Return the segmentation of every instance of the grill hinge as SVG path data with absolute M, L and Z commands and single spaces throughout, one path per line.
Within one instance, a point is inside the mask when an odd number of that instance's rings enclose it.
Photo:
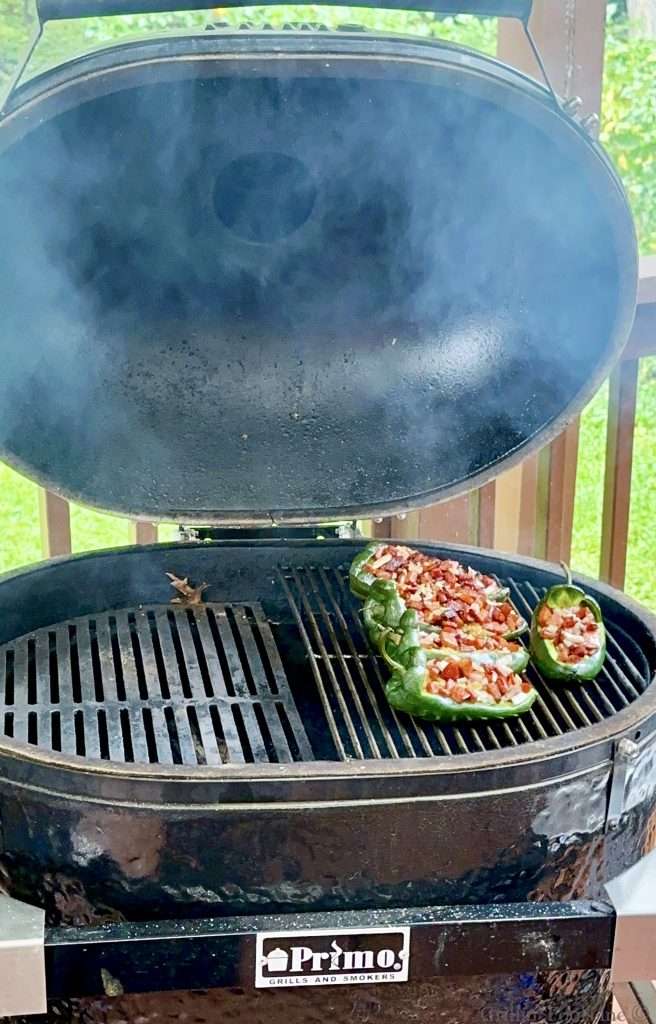
M 43 909 L 0 895 L 0 1018 L 46 1013 L 45 930 L 45 914 Z
M 631 765 L 637 760 L 640 750 L 639 746 L 634 740 L 624 737 L 616 743 L 614 748 L 613 765 L 605 828 L 606 832 L 615 830 L 618 826 L 625 809 L 627 782 Z

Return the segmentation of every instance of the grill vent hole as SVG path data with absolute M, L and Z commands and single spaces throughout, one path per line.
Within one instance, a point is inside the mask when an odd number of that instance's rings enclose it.
M 262 736 L 269 761 L 277 763 L 278 759 L 273 741 L 266 720 L 262 706 L 259 704 L 254 704 L 254 713 L 258 723 Z
M 244 755 L 245 762 L 254 762 L 254 757 L 245 726 L 241 710 L 238 705 L 232 705 L 232 711 L 240 742 Z
M 170 699 L 170 690 L 167 675 L 154 613 L 151 611 L 147 613 L 147 618 L 157 670 L 160 689 L 162 698 L 166 700 Z
M 271 665 L 268 652 L 258 623 L 253 612 L 251 612 L 251 629 L 255 642 L 271 693 L 278 695 L 279 689 L 272 666 Z
M 101 759 L 107 760 L 110 758 L 109 739 L 106 713 L 104 709 L 99 709 L 97 717 L 97 721 L 99 742 L 100 755 Z
M 143 708 L 142 713 L 143 721 L 149 760 L 152 763 L 157 763 L 159 759 L 158 756 L 156 740 L 153 726 L 151 709 Z
M 174 612 L 169 610 L 167 614 L 179 672 L 182 689 L 183 693 L 186 698 L 192 698 L 192 693 L 187 668 Z
M 37 684 L 36 673 L 35 644 L 34 640 L 30 638 L 27 645 L 27 682 L 28 704 L 33 705 L 37 703 Z M 37 741 L 28 741 L 32 743 Z
M 257 695 L 257 690 L 250 667 L 250 663 L 245 649 L 238 622 L 237 615 L 241 613 L 241 609 L 237 612 L 230 608 L 226 608 L 226 617 L 231 629 L 235 644 L 237 649 L 240 666 L 243 671 L 243 676 L 248 690 L 251 695 Z
M 56 633 L 49 631 L 48 636 L 49 662 L 50 698 L 52 704 L 58 704 L 60 699 L 59 686 L 59 674 L 57 652 L 57 642 Z
M 214 644 L 219 661 L 227 695 L 233 697 L 236 695 L 224 646 L 221 639 L 220 630 L 213 610 L 209 609 L 207 613 L 207 618 L 213 638 Z
M 221 720 L 218 709 L 215 705 L 211 705 L 209 711 L 214 733 L 217 739 L 217 744 L 221 758 L 223 762 L 229 762 L 230 759 Z
M 77 642 L 77 633 L 76 626 L 72 624 L 68 626 L 69 632 L 69 643 L 70 655 L 71 677 L 73 700 L 76 704 L 81 702 L 81 689 L 80 672 Z
M 149 695 L 148 690 L 144 667 L 144 663 L 136 625 L 136 621 L 134 613 L 128 614 L 128 625 L 132 650 L 137 678 L 139 695 L 142 700 L 148 700 Z
M 90 645 L 95 698 L 98 703 L 102 703 L 104 698 L 102 670 L 99 653 L 98 644 L 96 621 L 92 619 L 89 622 L 89 629 Z
M 120 721 L 123 744 L 126 762 L 134 762 L 134 754 L 132 742 L 129 713 L 124 707 L 120 712 Z
M 28 730 L 27 739 L 29 744 L 37 745 L 38 741 L 37 724 L 37 716 L 36 712 L 28 712 Z
M 61 741 L 61 717 L 59 711 L 54 711 L 51 716 L 51 741 L 53 750 L 60 752 L 62 748 Z
M 5 689 L 4 702 L 6 706 L 10 706 L 14 704 L 14 663 L 15 657 L 13 649 L 9 649 L 6 654 L 5 671 Z
M 287 715 L 284 705 L 276 701 L 275 706 L 286 739 L 293 759 L 300 760 L 300 749 Z
M 86 752 L 85 736 L 84 717 L 82 711 L 74 711 L 74 721 L 76 748 L 76 753 L 81 756 L 84 756 Z
M 190 633 L 192 638 L 205 693 L 206 696 L 213 697 L 214 695 L 210 674 L 205 655 L 204 649 L 200 635 L 196 618 L 192 609 L 188 609 L 186 614 L 188 620 Z
M 13 738 L 14 734 L 14 716 L 13 712 L 6 712 L 4 718 L 4 732 L 7 737 Z
M 110 616 L 108 621 L 109 625 L 111 642 L 112 655 L 118 700 L 122 702 L 126 702 L 126 690 L 121 657 L 120 646 L 117 629 L 116 617 Z M 127 747 L 126 749 L 126 758 L 127 756 Z
M 174 713 L 172 707 L 165 707 L 164 712 L 165 720 L 169 736 L 172 758 L 173 762 L 177 764 L 183 763 L 183 759 L 181 755 L 178 733 L 175 721 Z
M 206 764 L 207 762 L 196 710 L 193 706 L 187 708 L 187 714 L 193 741 L 196 758 L 199 764 Z

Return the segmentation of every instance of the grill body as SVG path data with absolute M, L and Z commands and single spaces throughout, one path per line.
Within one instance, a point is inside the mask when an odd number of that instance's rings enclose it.
M 238 600 L 229 616 L 236 651 L 247 659 L 249 627 L 258 634 L 244 693 L 180 698 L 182 709 L 194 708 L 197 727 L 188 731 L 196 762 L 185 761 L 182 727 L 176 743 L 163 744 L 156 726 L 152 734 L 172 763 L 138 762 L 140 734 L 145 758 L 157 756 L 151 737 L 132 728 L 134 761 L 104 760 L 45 747 L 44 706 L 33 703 L 36 727 L 31 742 L 3 738 L 1 793 L 3 887 L 13 896 L 41 904 L 54 924 L 259 913 L 601 897 L 604 883 L 652 848 L 655 822 L 652 672 L 656 657 L 651 624 L 609 589 L 597 589 L 613 638 L 608 675 L 580 724 L 575 715 L 587 706 L 581 691 L 572 704 L 565 689 L 551 706 L 543 696 L 535 723 L 493 742 L 481 731 L 429 732 L 384 720 L 384 701 L 375 702 L 376 666 L 359 640 L 355 606 L 344 588 L 330 606 L 306 582 L 322 572 L 338 584 L 356 546 L 341 542 L 173 545 L 106 553 L 54 562 L 0 582 L 3 653 L 13 648 L 14 728 L 22 721 L 16 633 L 30 627 L 35 648 L 22 682 L 43 691 L 38 651 L 43 627 L 76 622 L 80 694 L 70 707 L 60 700 L 60 746 L 77 733 L 69 715 L 83 715 L 85 743 L 99 711 L 93 667 L 105 657 L 98 641 L 105 611 L 121 621 L 116 605 L 130 603 L 137 633 L 139 615 L 158 617 L 169 596 L 165 570 L 209 582 L 208 610 L 171 615 L 221 620 L 221 611 Z M 554 578 L 543 565 L 448 549 L 481 568 L 539 591 Z M 626 774 L 619 827 L 607 830 L 615 744 L 627 735 L 638 742 L 641 754 Z M 155 698 L 146 658 L 134 685 L 145 672 L 151 692 L 115 700 L 133 721 L 144 722 L 143 709 L 161 713 L 174 699 Z M 80 622 L 91 616 L 98 625 L 86 676 Z M 633 678 L 636 692 L 624 707 L 607 710 L 616 683 Z M 559 721 L 558 706 L 575 725 L 535 739 L 529 730 Z M 104 701 L 108 740 L 117 749 L 121 734 L 112 728 L 112 701 Z M 327 646 L 343 625 L 356 653 Z M 278 672 L 266 695 L 257 660 Z M 225 726 L 235 705 L 240 706 L 242 724 L 231 737 Z M 183 651 L 188 679 L 194 679 L 194 655 Z M 241 758 L 231 758 L 230 747 L 244 737 Z M 212 762 L 208 732 L 220 733 Z M 63 660 L 59 662 L 60 699 L 63 694 Z M 228 641 L 216 664 L 231 653 Z M 280 661 L 265 650 L 273 642 Z M 364 718 L 358 723 L 356 695 Z M 327 622 L 320 628 L 322 601 Z M 233 687 L 240 674 L 233 664 Z
M 352 542 L 161 545 L 52 562 L 0 581 L 1 663 L 5 662 L 3 723 L 32 742 L 3 737 L 0 792 L 2 889 L 44 907 L 51 924 L 72 925 L 245 914 L 361 909 L 602 897 L 604 883 L 653 847 L 656 833 L 652 674 L 656 660 L 652 623 L 611 590 L 597 589 L 612 636 L 608 670 L 589 704 L 562 691 L 551 705 L 542 689 L 535 721 L 511 736 L 455 731 L 438 734 L 385 720 L 384 701 L 376 702 L 376 668 L 362 639 L 353 602 L 340 581 L 356 547 Z M 51 1003 L 48 1020 L 78 1023 L 173 1019 L 191 1013 L 197 1021 L 291 1019 L 300 1024 L 328 1016 L 361 1022 L 417 1020 L 466 1024 L 472 1020 L 596 1023 L 604 1014 L 610 987 L 606 970 L 532 972 L 527 952 L 527 973 L 412 981 L 405 985 L 255 993 L 245 964 L 244 988 L 91 998 Z M 182 653 L 170 654 L 180 670 L 178 708 L 194 708 L 198 729 L 179 727 L 168 747 L 154 726 L 155 748 L 140 723 L 172 703 L 156 694 L 162 674 L 176 687 L 163 616 Z M 514 583 L 515 599 L 535 597 L 554 577 L 542 564 L 503 560 L 482 552 L 442 549 Z M 622 813 L 613 831 L 607 828 L 615 745 L 621 735 L 637 740 L 641 753 L 625 776 Z M 165 570 L 210 582 L 207 607 L 189 612 L 165 608 L 169 596 Z M 192 682 L 202 680 L 212 658 L 197 637 L 211 629 L 219 670 L 233 682 L 227 699 L 199 695 Z M 113 729 L 109 683 L 120 676 L 125 690 L 116 694 L 131 720 L 126 729 Z M 235 704 L 241 708 L 242 761 L 226 728 Z M 13 705 L 7 705 L 7 652 L 13 651 Z M 68 641 L 68 664 L 74 664 L 69 705 L 62 635 Z M 284 706 L 281 732 L 272 727 L 271 704 Z M 112 676 L 102 638 L 106 626 L 114 653 Z M 160 657 L 149 661 L 147 636 L 159 638 Z M 97 734 L 84 756 L 65 751 Z M 106 740 L 94 725 L 103 709 L 107 718 Z M 124 759 L 108 761 L 109 744 L 116 753 L 122 737 Z M 51 721 L 61 715 L 57 751 Z M 157 753 L 174 763 L 144 762 Z M 348 681 L 360 697 L 361 720 Z M 212 748 L 210 730 L 222 736 Z M 531 735 L 541 722 L 545 737 Z M 245 689 L 238 694 L 240 664 Z

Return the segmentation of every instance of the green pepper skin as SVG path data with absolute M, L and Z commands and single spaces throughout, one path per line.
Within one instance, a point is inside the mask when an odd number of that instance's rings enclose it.
M 375 579 L 370 588 L 363 610 L 363 620 L 367 634 L 372 645 L 379 648 L 389 633 L 394 630 L 398 630 L 402 617 L 406 611 L 405 603 L 398 593 L 396 584 L 393 580 Z
M 474 703 L 460 704 L 448 698 L 427 693 L 425 689 L 428 659 L 426 652 L 417 645 L 419 634 L 419 624 L 416 612 L 409 609 L 401 619 L 402 633 L 400 642 L 390 653 L 388 644 L 384 643 L 382 648 L 385 659 L 393 669 L 393 673 L 385 687 L 385 694 L 392 707 L 416 717 L 430 721 L 452 722 L 466 720 L 493 720 L 514 717 L 527 711 L 536 699 L 538 692 L 534 689 L 524 695 L 524 699 L 518 704 L 478 704 Z
M 564 565 L 567 575 L 567 583 L 552 586 L 535 608 L 532 616 L 530 634 L 530 648 L 532 657 L 541 674 L 551 680 L 566 682 L 593 680 L 599 673 L 606 657 L 606 633 L 601 610 L 596 600 L 579 587 L 572 584 L 570 570 Z M 554 643 L 540 636 L 538 618 L 541 610 L 545 605 L 552 609 L 559 609 L 583 606 L 589 608 L 599 626 L 600 646 L 598 651 L 574 664 L 566 664 L 559 661 Z
M 354 558 L 351 564 L 349 572 L 349 577 L 350 589 L 355 596 L 365 599 L 368 597 L 371 587 L 378 578 L 370 573 L 365 571 L 365 566 L 372 558 L 380 545 L 380 540 L 369 544 Z

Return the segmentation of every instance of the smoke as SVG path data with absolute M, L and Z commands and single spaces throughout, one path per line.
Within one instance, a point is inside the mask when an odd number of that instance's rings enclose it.
M 156 516 L 210 519 L 212 510 L 322 508 L 403 498 L 450 485 L 501 459 L 551 422 L 584 388 L 613 341 L 618 297 L 617 246 L 609 220 L 612 199 L 606 171 L 579 138 L 551 114 L 549 132 L 531 123 L 532 113 L 508 112 L 509 92 L 461 67 L 452 77 L 423 66 L 357 63 L 348 74 L 342 61 L 311 62 L 311 75 L 278 57 L 265 76 L 246 61 L 216 79 L 208 61 L 198 62 L 192 78 L 151 65 L 144 84 L 90 97 L 55 115 L 32 113 L 29 133 L 0 154 L 0 353 L 0 448 L 29 473 L 101 507 Z

